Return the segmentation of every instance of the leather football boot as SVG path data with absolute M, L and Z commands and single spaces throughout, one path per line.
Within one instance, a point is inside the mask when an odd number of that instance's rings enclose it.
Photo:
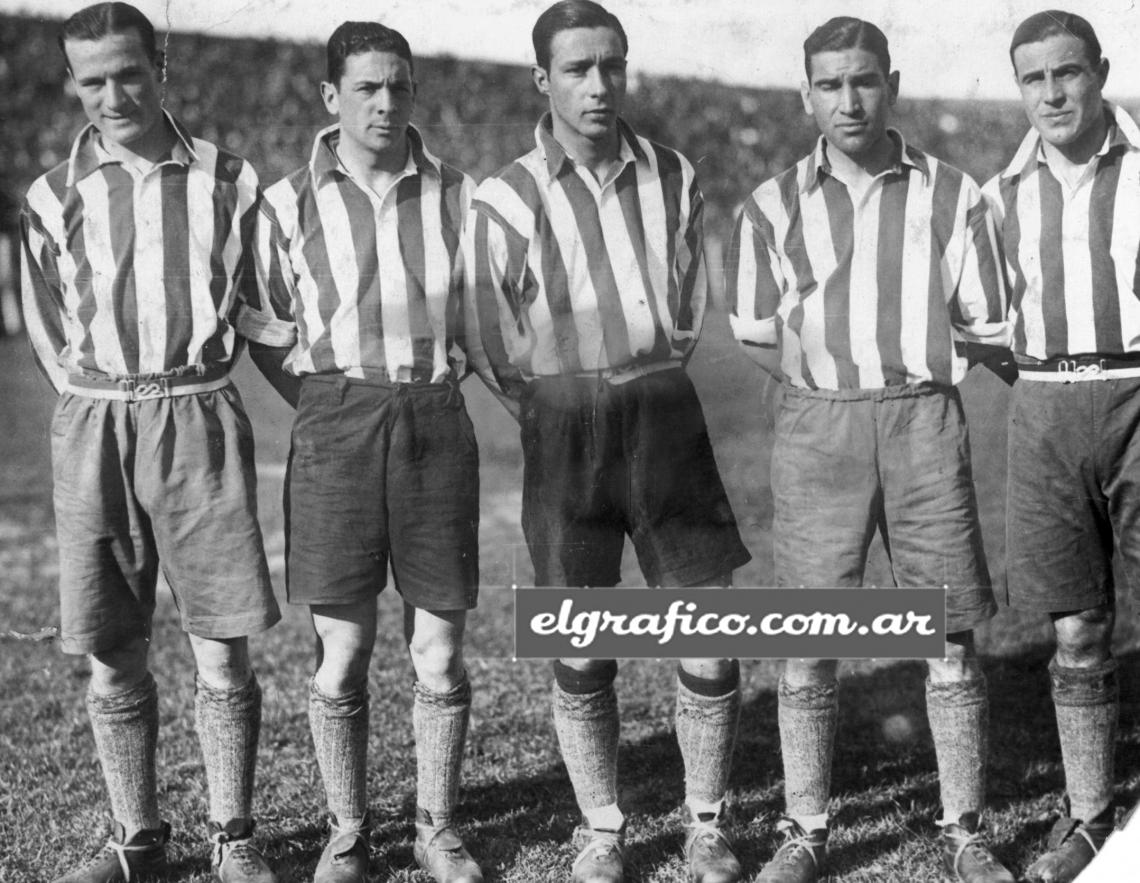
M 106 845 L 90 860 L 81 867 L 57 879 L 55 883 L 131 883 L 164 878 L 167 870 L 167 862 L 165 848 L 170 836 L 170 825 L 164 822 L 159 829 L 140 830 L 127 841 L 124 827 L 117 822 L 113 822 L 111 835 Z
M 755 883 L 814 883 L 826 879 L 824 868 L 828 832 L 826 828 L 816 829 L 808 832 L 789 817 L 778 821 L 777 829 L 786 839 L 756 879 Z
M 461 839 L 451 825 L 436 825 L 428 811 L 417 807 L 415 828 L 416 836 L 413 853 L 418 866 L 433 876 L 437 883 L 483 883 L 484 878 L 478 865 L 465 848 Z
M 1026 883 L 1071 883 L 1092 860 L 1100 850 L 1113 828 L 1111 811 L 1107 811 L 1094 821 L 1086 822 L 1068 817 L 1060 817 L 1052 828 L 1047 843 L 1047 851 L 1030 866 L 1025 873 Z
M 945 883 L 1016 883 L 1013 874 L 996 859 L 986 844 L 980 830 L 979 819 L 977 813 L 967 813 L 960 818 L 958 823 L 946 824 L 942 827 L 940 838 L 941 856 Z
M 314 874 L 313 883 L 367 883 L 368 878 L 370 821 L 367 814 L 360 828 L 340 828 L 335 816 L 330 816 L 330 839 L 323 851 Z
M 744 877 L 741 865 L 734 854 L 724 828 L 723 814 L 702 813 L 694 817 L 690 808 L 686 805 L 683 810 L 686 834 L 684 848 L 690 883 L 737 883 Z
M 224 825 L 211 821 L 207 825 L 210 838 L 214 845 L 212 861 L 215 879 L 221 883 L 277 883 L 277 878 L 252 842 L 254 823 L 252 819 L 239 818 L 231 820 Z
M 572 866 L 572 883 L 622 883 L 624 868 L 624 825 L 617 831 L 592 828 L 584 817 L 582 822 L 575 830 L 572 842 L 580 851 Z

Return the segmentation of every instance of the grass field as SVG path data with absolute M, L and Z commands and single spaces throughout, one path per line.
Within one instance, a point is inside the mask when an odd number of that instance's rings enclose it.
M 53 641 L 16 641 L 9 632 L 31 633 L 57 622 L 48 433 L 52 396 L 31 365 L 25 340 L 0 339 L 0 881 L 48 880 L 101 843 L 107 806 L 84 709 L 85 661 L 61 655 Z M 488 393 L 471 380 L 464 387 L 481 444 L 483 495 L 481 547 L 484 592 L 472 620 L 469 664 L 475 692 L 462 807 L 469 844 L 492 880 L 516 883 L 565 879 L 576 812 L 549 721 L 547 665 L 510 661 L 510 585 L 532 579 L 518 521 L 521 469 L 516 428 Z M 939 879 L 933 842 L 937 792 L 934 758 L 924 717 L 920 663 L 847 663 L 834 778 L 833 880 L 920 883 Z M 1014 868 L 1023 868 L 1040 848 L 1062 785 L 1044 665 L 1049 653 L 1045 622 L 1004 610 L 980 636 L 992 697 L 991 827 L 997 852 Z M 307 727 L 305 699 L 313 647 L 304 611 L 289 609 L 281 626 L 251 642 L 266 701 L 256 803 L 268 856 L 287 881 L 307 880 L 323 847 L 322 798 Z M 713 313 L 692 365 L 726 483 L 754 560 L 735 576 L 739 587 L 771 583 L 769 473 L 771 390 L 730 341 L 724 315 Z M 677 852 L 682 769 L 671 728 L 673 669 L 665 663 L 624 663 L 618 683 L 623 719 L 620 771 L 623 805 L 631 819 L 630 882 L 684 880 Z M 414 881 L 410 824 L 414 782 L 410 704 L 411 669 L 402 646 L 399 605 L 390 591 L 382 596 L 381 634 L 371 674 L 372 720 L 368 793 L 375 819 L 372 872 L 381 880 Z M 171 602 L 162 604 L 157 615 L 152 666 L 161 690 L 160 803 L 174 827 L 175 879 L 205 881 L 210 874 L 202 835 L 205 807 L 203 768 L 192 728 L 192 663 Z M 753 660 L 744 664 L 745 706 L 733 782 L 742 860 L 755 871 L 773 850 L 772 823 L 781 806 L 781 774 L 775 716 L 776 663 Z M 976 478 L 991 569 L 1002 582 L 1006 392 L 991 375 L 976 375 L 962 386 L 973 433 Z M 278 593 L 283 595 L 283 545 L 280 494 L 290 415 L 245 361 L 237 377 L 257 432 L 263 525 Z M 1118 639 L 1125 695 L 1118 759 L 1121 798 L 1135 799 L 1140 785 L 1140 635 L 1134 611 L 1122 605 Z M 885 583 L 888 573 L 880 551 L 868 579 Z M 626 584 L 638 584 L 636 568 L 627 560 Z

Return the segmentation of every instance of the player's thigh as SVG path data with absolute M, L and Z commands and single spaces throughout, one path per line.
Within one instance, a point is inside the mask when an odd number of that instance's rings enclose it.
M 474 430 L 456 384 L 433 384 L 407 390 L 392 424 L 386 479 L 391 563 L 396 586 L 407 603 L 426 610 L 464 610 L 474 607 L 477 601 L 479 493 L 478 454 Z
M 876 464 L 873 401 L 787 391 L 777 417 L 771 467 L 771 483 L 774 504 L 773 537 L 776 583 L 782 586 L 830 587 L 862 584 L 868 547 L 878 521 L 881 503 Z
M 971 464 L 967 424 L 957 389 L 919 388 L 913 394 L 883 401 L 878 423 L 885 520 L 894 577 L 898 586 L 947 588 L 947 630 L 951 633 L 967 630 L 990 618 L 996 611 L 982 541 Z
M 134 432 L 128 419 L 127 404 L 64 393 L 57 402 L 51 428 L 54 489 L 53 494 L 60 567 L 61 647 L 68 654 L 98 653 L 149 636 L 154 604 L 158 558 L 149 521 L 136 499 L 131 465 L 136 456 Z
M 718 585 L 751 558 L 740 537 L 732 509 L 723 485 L 697 394 L 685 372 L 679 368 L 654 373 L 612 389 L 610 396 L 620 429 L 620 455 L 626 480 L 621 502 L 643 573 L 649 585 Z
M 1140 601 L 1140 377 L 1098 384 L 1106 415 L 1100 452 L 1100 473 L 1108 477 L 1103 488 L 1107 496 L 1108 510 L 1119 558 L 1120 571 L 1133 598 Z
M 1024 381 L 1015 384 L 1011 396 L 1008 439 L 1007 515 L 1006 555 L 1010 605 L 1047 613 L 1099 607 L 1112 596 L 1112 535 L 1106 506 L 1095 471 L 1094 382 L 1066 384 Z
M 134 467 L 136 491 L 152 522 L 162 570 L 175 596 L 185 631 L 210 639 L 234 639 L 268 628 L 281 617 L 270 582 L 258 519 L 253 433 L 236 389 L 231 386 L 213 392 L 137 402 L 138 452 Z

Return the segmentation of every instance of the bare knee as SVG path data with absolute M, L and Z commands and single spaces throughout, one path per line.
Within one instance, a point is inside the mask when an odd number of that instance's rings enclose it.
M 972 630 L 948 634 L 944 646 L 944 655 L 940 658 L 931 658 L 927 660 L 931 683 L 950 683 L 977 679 L 982 673 L 976 654 Z
M 1110 604 L 1099 607 L 1053 615 L 1053 623 L 1056 640 L 1056 659 L 1058 664 L 1067 668 L 1089 668 L 1099 666 L 1111 657 L 1111 640 L 1115 617 L 1115 610 Z
M 88 655 L 91 668 L 90 688 L 94 693 L 108 695 L 133 689 L 143 682 L 148 672 L 148 661 L 149 641 L 143 638 L 135 638 L 111 649 Z
M 783 678 L 788 687 L 805 687 L 822 686 L 835 682 L 837 674 L 838 661 L 821 659 L 788 659 L 785 664 Z
M 375 640 L 376 620 L 375 600 L 358 605 L 325 605 L 312 607 L 313 624 L 319 644 L 319 662 L 314 680 L 319 690 L 328 696 L 338 696 L 364 688 L 367 684 L 368 670 Z
M 417 680 L 429 689 L 438 692 L 448 692 L 462 681 L 464 674 L 462 647 L 465 619 L 465 611 L 437 613 L 417 609 L 414 614 L 414 622 L 408 642 L 408 647 Z
M 722 681 L 728 678 L 734 670 L 734 660 L 729 658 L 699 658 L 695 659 L 684 659 L 678 660 L 678 664 L 685 673 L 692 676 L 712 681 Z
M 207 686 L 221 690 L 231 690 L 240 688 L 248 684 L 253 674 L 248 653 L 248 640 L 244 637 L 229 639 L 210 639 L 190 634 L 190 642 L 195 659 L 198 675 Z

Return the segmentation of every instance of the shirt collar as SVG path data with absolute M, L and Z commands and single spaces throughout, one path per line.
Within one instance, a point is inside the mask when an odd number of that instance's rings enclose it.
M 1104 101 L 1104 112 L 1109 118 L 1109 127 L 1105 142 L 1095 155 L 1100 157 L 1117 148 L 1129 150 L 1140 150 L 1140 128 L 1124 109 L 1111 102 Z M 1031 128 L 1022 141 L 1008 166 L 1000 174 L 1001 179 L 1028 173 L 1046 160 L 1042 139 L 1036 129 Z
M 541 118 L 536 127 L 535 136 L 538 149 L 546 164 L 550 181 L 555 178 L 567 162 L 574 166 L 574 161 L 554 137 L 551 114 L 547 112 Z M 647 157 L 632 128 L 623 120 L 619 118 L 617 122 L 619 137 L 619 159 L 623 166 L 631 161 L 647 162 Z
M 903 136 L 897 129 L 888 128 L 887 133 L 895 148 L 890 167 L 884 172 L 895 175 L 902 174 L 905 165 L 921 172 L 928 184 L 930 177 L 928 161 L 922 152 L 907 145 Z M 833 175 L 831 164 L 827 156 L 827 140 L 821 134 L 813 151 L 808 157 L 808 166 L 801 185 L 801 193 L 809 193 L 819 184 L 821 174 Z
M 316 135 L 310 162 L 310 169 L 314 182 L 319 186 L 325 177 L 336 174 L 352 177 L 341 161 L 335 149 L 340 137 L 340 124 L 334 124 L 322 130 Z M 428 173 L 441 177 L 441 161 L 430 153 L 424 145 L 422 137 L 416 128 L 409 125 L 407 132 L 409 150 L 404 172 L 409 174 Z
M 121 160 L 114 157 L 109 153 L 103 144 L 97 128 L 93 123 L 89 123 L 79 134 L 73 144 L 69 158 L 67 186 L 72 186 L 104 165 L 113 164 L 121 164 Z M 163 116 L 176 134 L 176 139 L 171 151 L 171 161 L 187 166 L 199 160 L 193 145 L 193 138 L 183 125 L 164 109 Z

